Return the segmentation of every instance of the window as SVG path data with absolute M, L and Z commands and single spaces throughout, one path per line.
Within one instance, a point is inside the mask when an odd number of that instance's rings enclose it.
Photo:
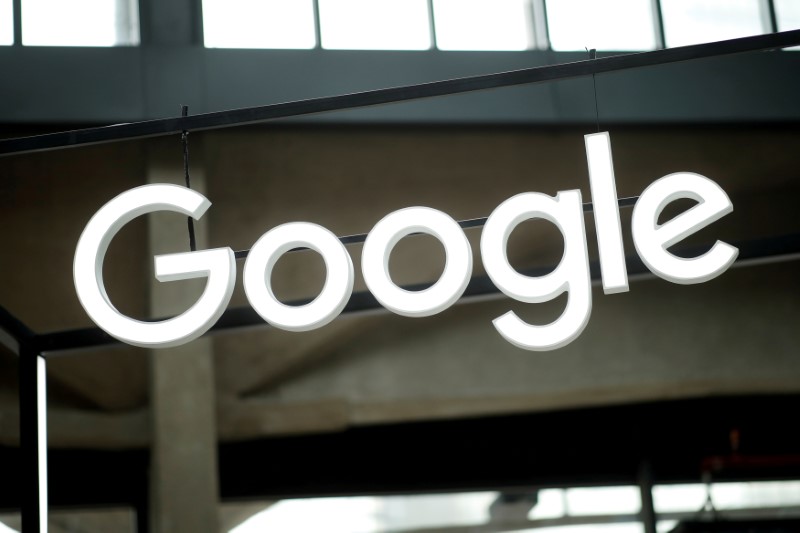
M 644 529 L 637 516 L 641 509 L 641 488 L 633 486 L 544 488 L 526 493 L 483 492 L 394 496 L 315 498 L 286 500 L 264 505 L 265 509 L 233 529 L 230 533 L 251 533 L 265 531 L 297 532 L 322 531 L 329 533 L 368 533 L 382 531 L 456 530 L 485 529 L 491 524 L 496 530 L 505 531 L 502 525 L 513 524 L 517 533 L 643 533 Z M 800 484 L 796 481 L 717 483 L 707 486 L 700 484 L 658 485 L 653 488 L 654 507 L 658 514 L 671 514 L 671 519 L 657 522 L 657 532 L 663 533 L 671 532 L 679 520 L 703 518 L 704 507 L 709 496 L 716 510 L 736 511 L 742 519 L 757 517 L 776 517 L 797 506 L 800 501 Z M 525 517 L 529 520 L 530 529 L 521 529 L 526 526 Z M 554 519 L 562 524 L 549 527 Z
M 774 0 L 778 27 L 778 31 L 787 31 L 800 29 L 800 3 L 796 0 Z
M 12 45 L 14 41 L 13 16 L 13 4 L 12 0 L 0 0 L 0 45 Z
M 437 47 L 443 50 L 524 50 L 532 47 L 532 11 L 529 0 L 433 0 Z
M 426 50 L 431 47 L 430 25 L 427 0 L 319 0 L 322 48 L 330 49 Z
M 800 3 L 796 0 L 774 0 L 774 4 L 776 12 L 778 31 L 787 31 L 800 29 Z M 800 46 L 787 48 L 784 50 L 800 51 Z
M 136 0 L 72 0 L 68 2 L 63 0 L 22 0 L 22 41 L 23 45 L 44 46 L 103 46 L 134 45 L 139 43 L 138 18 L 138 6 Z
M 229 533 L 253 533 L 267 531 L 298 533 L 323 531 L 327 533 L 368 533 L 382 531 L 397 531 L 459 526 L 477 526 L 489 520 L 488 507 L 498 496 L 494 491 L 473 493 L 370 497 L 344 497 L 284 500 L 265 506 L 265 510 L 253 516 Z
M 666 43 L 668 47 L 681 46 L 737 38 L 765 33 L 766 26 L 759 0 L 661 0 Z
M 204 43 L 207 48 L 264 48 L 287 49 L 308 49 L 316 47 L 316 41 L 313 0 L 202 0 L 203 12 Z
M 546 4 L 551 46 L 554 50 L 583 50 L 587 48 L 622 51 L 655 49 L 657 44 L 651 0 L 617 0 L 613 2 L 600 2 L 596 0 L 548 0 Z

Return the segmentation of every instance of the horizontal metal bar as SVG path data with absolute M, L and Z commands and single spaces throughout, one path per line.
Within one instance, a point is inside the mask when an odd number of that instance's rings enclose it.
M 0 305 L 0 331 L 4 333 L 18 344 L 23 344 L 33 340 L 36 334 L 9 311 Z
M 562 64 L 406 86 L 241 109 L 215 112 L 185 117 L 178 117 L 70 131 L 0 141 L 0 155 L 40 151 L 173 134 L 185 131 L 197 131 L 252 124 L 276 119 L 416 100 L 426 98 L 458 94 L 497 88 L 556 81 L 591 75 L 769 49 L 800 45 L 800 30 L 645 52 L 628 54 Z
M 482 217 L 478 218 L 464 220 L 457 222 L 462 229 L 471 229 L 484 226 L 489 217 Z M 362 233 L 339 237 L 340 242 L 345 245 L 363 243 L 366 239 L 369 233 Z M 622 198 L 617 201 L 620 208 L 626 208 L 631 207 L 635 204 L 639 196 Z M 250 249 L 234 251 L 235 259 L 246 259 L 250 251 Z M 583 204 L 583 212 L 592 212 L 594 207 L 590 201 Z M 300 247 L 289 250 L 291 252 L 304 251 L 309 249 L 304 247 Z M 419 235 L 415 233 L 411 235 Z
M 740 248 L 736 264 L 741 265 L 773 262 L 783 259 L 800 259 L 800 233 L 732 244 Z M 82 349 L 115 344 L 120 342 L 98 328 L 84 328 L 37 335 L 36 348 L 41 352 L 55 352 Z M 210 331 L 215 332 L 247 327 L 266 326 L 262 318 L 250 307 L 229 308 Z M 365 291 L 353 293 L 342 313 L 355 313 L 379 310 L 384 309 L 370 292 Z M 499 291 L 487 276 L 475 276 L 470 281 L 460 301 L 499 294 Z M 626 260 L 629 277 L 641 277 L 651 273 L 638 256 L 629 256 Z M 703 246 L 688 247 L 673 250 L 674 254 L 683 257 L 694 257 L 710 249 L 711 244 Z M 521 271 L 526 276 L 541 276 L 553 271 L 556 266 L 549 266 Z M 590 265 L 590 271 L 593 282 L 600 280 L 600 270 L 598 261 L 593 261 Z M 405 285 L 406 290 L 414 291 L 426 289 L 433 283 Z M 305 299 L 288 303 L 295 306 L 307 304 L 313 299 Z

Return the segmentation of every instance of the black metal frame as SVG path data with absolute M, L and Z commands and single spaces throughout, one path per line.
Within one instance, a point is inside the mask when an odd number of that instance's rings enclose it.
M 363 107 L 519 85 L 556 81 L 590 75 L 761 50 L 781 48 L 800 44 L 800 30 L 705 44 L 617 56 L 565 64 L 324 98 L 177 118 L 149 121 L 0 141 L 0 155 L 42 151 L 79 146 L 250 124 L 274 119 Z M 46 481 L 46 456 L 39 451 L 46 448 L 46 433 L 40 431 L 45 414 L 44 393 L 45 354 L 109 344 L 118 342 L 97 328 L 91 328 L 42 334 L 34 333 L 5 309 L 0 308 L 0 341 L 19 356 L 20 424 L 23 478 L 22 509 L 23 529 L 25 533 L 39 532 L 47 515 L 46 502 L 40 499 L 44 491 L 39 479 Z M 800 234 L 739 244 L 739 262 L 778 260 L 800 256 Z M 264 323 L 250 308 L 229 309 L 213 329 L 218 331 Z M 363 292 L 354 294 L 344 311 L 349 313 L 381 308 L 372 295 Z M 488 277 L 472 278 L 464 296 L 471 297 L 497 293 Z M 629 275 L 646 275 L 647 270 L 638 258 L 628 258 Z M 483 226 L 485 218 L 461 222 L 463 228 Z M 341 238 L 344 243 L 363 242 L 364 234 Z M 599 266 L 592 264 L 592 278 L 598 280 Z M 620 206 L 631 205 L 636 199 L 622 199 Z
M 785 32 L 647 52 L 619 55 L 575 62 L 443 81 L 256 107 L 93 128 L 0 141 L 0 156 L 175 134 L 185 131 L 198 131 L 253 124 L 277 119 L 344 110 L 480 91 L 496 88 L 560 81 L 579 77 L 735 54 L 788 47 L 800 44 L 800 30 Z

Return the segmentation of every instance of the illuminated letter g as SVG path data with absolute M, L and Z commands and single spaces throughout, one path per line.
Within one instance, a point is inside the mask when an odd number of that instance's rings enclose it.
M 73 275 L 77 295 L 85 311 L 96 324 L 112 336 L 126 343 L 140 347 L 159 348 L 181 345 L 201 336 L 216 322 L 225 310 L 233 292 L 236 273 L 234 252 L 229 248 L 223 248 L 165 255 L 155 257 L 155 276 L 160 281 L 171 281 L 202 277 L 208 278 L 204 292 L 192 307 L 179 316 L 159 322 L 142 322 L 123 315 L 113 305 L 106 294 L 102 274 L 103 261 L 111 240 L 123 226 L 138 216 L 155 211 L 173 211 L 199 219 L 211 204 L 202 194 L 183 187 L 167 184 L 154 184 L 134 188 L 119 195 L 102 207 L 91 219 L 80 237 L 75 254 Z

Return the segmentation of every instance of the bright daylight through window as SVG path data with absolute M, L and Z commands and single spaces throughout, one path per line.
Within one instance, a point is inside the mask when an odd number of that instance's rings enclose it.
M 437 528 L 476 527 L 504 520 L 508 526 L 509 516 L 515 516 L 514 531 L 536 533 L 643 533 L 644 529 L 637 517 L 641 507 L 640 488 L 633 486 L 569 488 L 549 488 L 531 491 L 530 498 L 507 503 L 498 492 L 484 492 L 398 496 L 323 498 L 285 500 L 274 503 L 233 529 L 230 533 L 252 533 L 264 531 L 279 531 L 283 533 L 304 533 L 308 531 L 324 531 L 328 533 L 373 533 L 379 531 L 415 531 Z M 702 484 L 656 485 L 653 492 L 655 511 L 661 515 L 669 515 L 658 522 L 658 533 L 671 532 L 680 520 L 700 517 L 710 495 L 713 506 L 723 518 L 726 511 L 758 514 L 770 510 L 796 508 L 800 503 L 800 481 L 715 483 L 709 487 Z M 618 517 L 617 523 L 586 523 L 592 517 L 598 517 L 598 522 L 608 522 L 601 517 Z M 547 527 L 544 521 L 561 522 L 559 526 Z
M 777 19 L 778 31 L 787 31 L 800 29 L 800 1 L 796 0 L 774 0 Z M 796 51 L 800 51 L 800 46 L 787 48 L 784 50 Z
M 796 0 L 774 0 L 774 3 L 777 17 L 778 27 L 778 31 L 787 31 L 800 29 L 800 1 Z
M 418 50 L 425 50 L 431 47 L 430 25 L 427 0 L 319 0 L 322 47 L 328 49 Z
M 433 0 L 436 38 L 438 48 L 444 50 L 525 50 L 533 47 L 532 12 L 529 0 Z
M 613 2 L 599 2 L 595 0 L 547 0 L 546 5 L 550 42 L 553 50 L 562 51 L 591 49 L 620 51 L 639 50 L 651 50 L 656 48 L 656 33 L 651 0 L 617 0 Z
M 138 3 L 133 0 L 73 0 L 68 2 L 61 0 L 22 0 L 22 41 L 24 45 L 43 46 L 89 46 L 106 47 L 124 45 L 135 45 L 139 43 Z
M 206 48 L 229 48 L 311 49 L 318 45 L 325 49 L 356 50 L 424 50 L 433 48 L 431 20 L 433 14 L 435 47 L 442 50 L 487 51 L 520 51 L 549 45 L 555 51 L 581 51 L 588 48 L 610 51 L 655 50 L 658 46 L 658 30 L 652 0 L 616 0 L 610 3 L 591 0 L 544 0 L 548 28 L 534 20 L 534 0 L 431 0 L 431 14 L 428 0 L 318 0 L 321 43 L 316 41 L 314 0 L 203 0 L 204 39 Z M 769 25 L 766 4 L 760 0 L 661 0 L 666 45 L 670 47 L 689 45 L 766 33 Z M 774 0 L 779 32 L 800 28 L 800 0 Z M 48 4 L 57 0 L 22 0 L 27 3 Z M 0 45 L 6 32 L 13 31 L 0 28 Z M 102 0 L 80 0 L 85 4 Z M 11 0 L 0 0 L 6 3 L 10 10 Z
M 286 49 L 310 49 L 316 46 L 313 0 L 202 0 L 204 39 L 205 46 L 211 48 L 263 48 Z
M 13 23 L 13 4 L 12 0 L 0 0 L 0 45 L 12 45 L 14 40 Z
M 768 25 L 760 0 L 661 0 L 666 46 L 675 47 L 738 38 L 766 33 Z

